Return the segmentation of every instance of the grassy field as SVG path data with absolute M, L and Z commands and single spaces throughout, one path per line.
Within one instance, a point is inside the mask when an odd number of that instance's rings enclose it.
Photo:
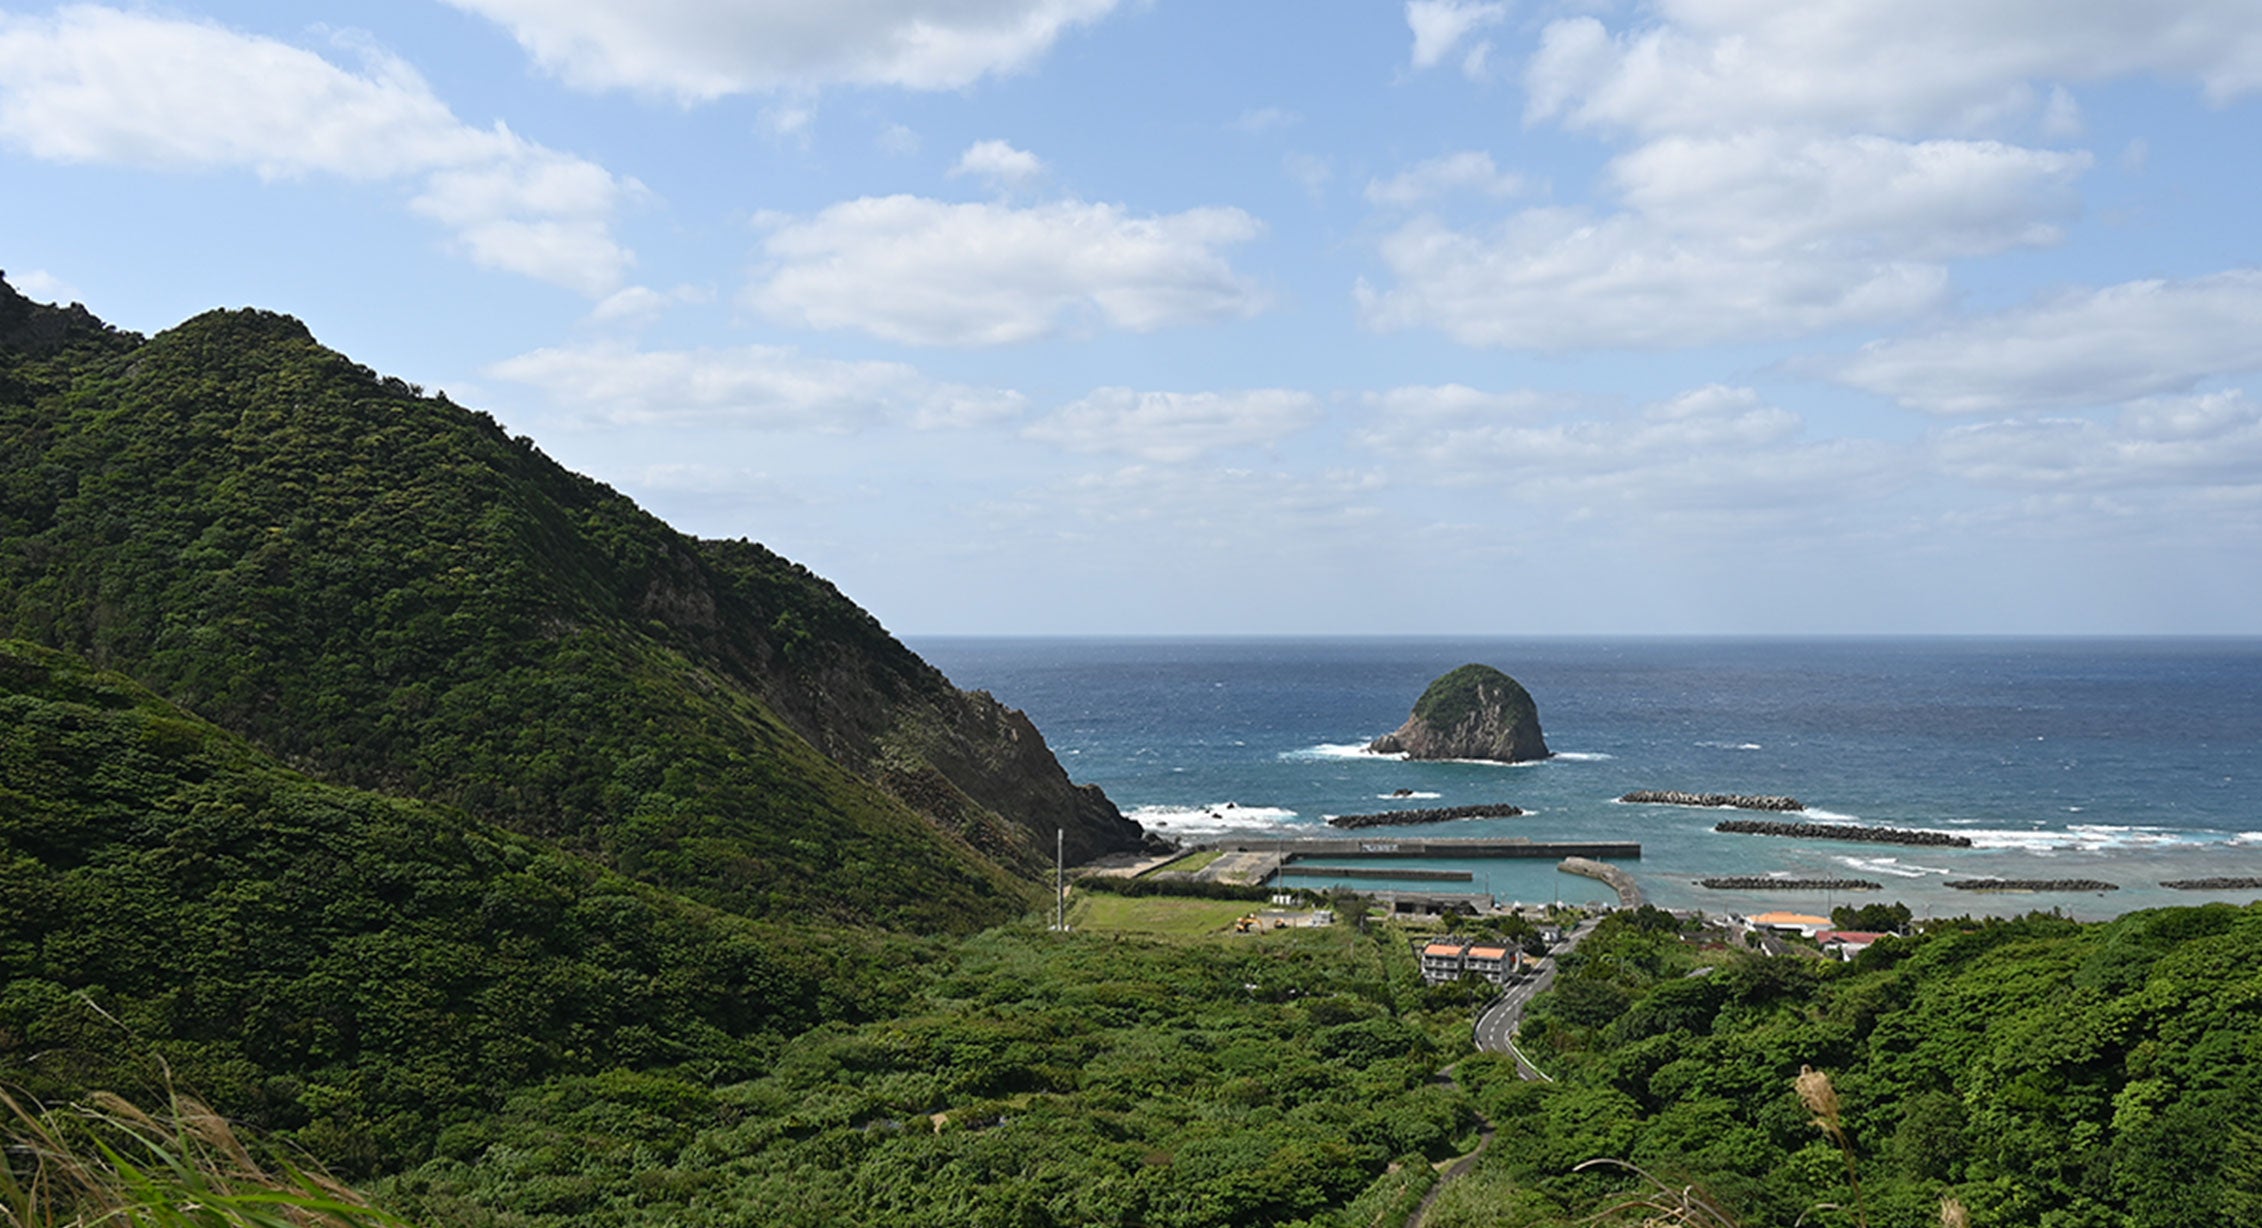
M 1192 853 L 1162 865 L 1156 866 L 1142 872 L 1138 877 L 1146 877 L 1160 872 L 1185 873 L 1193 873 L 1205 868 L 1224 855 L 1223 850 L 1206 850 Z
M 1069 918 L 1072 928 L 1089 931 L 1122 932 L 1185 938 L 1231 930 L 1233 922 L 1257 906 L 1247 902 L 1169 897 L 1123 897 L 1092 892 L 1080 894 L 1072 905 Z

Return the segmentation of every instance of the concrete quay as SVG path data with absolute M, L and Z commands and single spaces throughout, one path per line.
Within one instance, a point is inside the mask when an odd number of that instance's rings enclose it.
M 1314 856 L 1393 857 L 1453 859 L 1510 858 L 1543 858 L 1640 859 L 1642 846 L 1637 842 L 1582 842 L 1538 841 L 1525 838 L 1414 838 L 1368 837 L 1361 838 L 1229 839 L 1205 843 L 1198 847 L 1240 853 L 1270 853 L 1287 863 Z

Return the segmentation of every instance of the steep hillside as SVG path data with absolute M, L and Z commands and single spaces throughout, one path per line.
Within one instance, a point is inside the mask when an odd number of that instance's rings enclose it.
M 360 367 L 319 345 L 295 319 L 258 311 L 211 312 L 145 341 L 84 314 L 35 305 L 0 287 L 0 554 L 0 627 L 126 673 L 322 778 L 454 804 L 732 910 L 963 930 L 1025 907 L 1024 873 L 1047 861 L 1056 824 L 1079 856 L 1139 845 L 1141 833 L 1095 790 L 1073 787 L 1027 721 L 983 696 L 961 693 L 820 578 L 750 542 L 701 542 L 676 533 L 609 488 L 564 470 L 489 418 Z
M 104 1088 L 155 1099 L 172 1083 L 355 1172 L 421 1160 L 449 1129 L 476 1127 L 520 1089 L 556 1077 L 685 1071 L 700 1079 L 752 1078 L 766 1070 L 781 1041 L 825 1020 L 867 1017 L 914 986 L 922 939 L 756 922 L 696 906 L 454 811 L 311 781 L 121 677 L 23 642 L 0 641 L 0 1086 L 59 1102 Z

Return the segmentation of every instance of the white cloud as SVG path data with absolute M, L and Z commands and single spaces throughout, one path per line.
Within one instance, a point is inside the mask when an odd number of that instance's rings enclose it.
M 68 283 L 43 270 L 36 269 L 8 275 L 7 282 L 27 299 L 54 304 L 61 304 L 79 301 L 81 297 L 78 291 Z
M 1043 54 L 1071 27 L 1098 20 L 1114 8 L 1118 0 L 753 0 L 719 4 L 688 0 L 448 0 L 506 27 L 538 62 L 576 87 L 597 90 L 620 88 L 671 95 L 686 101 L 707 101 L 733 94 L 845 84 L 951 90 L 989 75 L 1019 69 Z
M 405 62 L 371 51 L 361 73 L 349 72 L 306 50 L 207 24 L 76 5 L 44 18 L 0 14 L 0 141 L 44 160 L 179 170 L 242 169 L 271 181 L 323 176 L 414 185 L 410 208 L 447 226 L 468 258 L 484 266 L 520 273 L 598 297 L 618 285 L 632 258 L 610 232 L 614 215 L 644 190 L 591 162 L 526 141 L 501 125 L 477 129 L 458 120 Z
M 1768 404 L 1752 389 L 1710 384 L 1626 415 L 1581 405 L 1566 415 L 1548 414 L 1549 406 L 1576 403 L 1535 393 L 1491 394 L 1512 406 L 1511 414 L 1481 412 L 1466 389 L 1451 396 L 1441 410 L 1434 396 L 1395 394 L 1385 412 L 1357 437 L 1363 446 L 1417 465 L 1425 480 L 1496 488 L 1514 501 L 1545 506 L 1556 518 L 1621 520 L 1656 530 L 1673 527 L 1659 513 L 1704 512 L 1731 516 L 1810 517 L 1845 503 L 1887 494 L 1907 479 L 1908 462 L 1886 446 L 1858 440 L 1807 440 L 1801 416 Z
M 1258 290 L 1231 267 L 1219 249 L 1260 235 L 1263 225 L 1238 208 L 1201 208 L 1174 214 L 1136 216 L 1115 205 L 1065 201 L 1023 208 L 984 203 L 956 204 L 909 195 L 844 201 L 805 218 L 771 218 L 763 248 L 774 265 L 748 290 L 747 302 L 773 318 L 814 328 L 855 328 L 895 341 L 934 345 L 1004 344 L 1103 326 L 1138 332 L 1253 313 L 1263 306 Z
M 1274 106 L 1246 110 L 1228 126 L 1236 131 L 1251 135 L 1257 135 L 1293 126 L 1301 122 L 1303 116 L 1292 110 Z
M 1409 208 L 1455 192 L 1468 192 L 1495 198 L 1516 195 L 1525 187 L 1520 177 L 1499 171 L 1488 152 L 1465 151 L 1426 160 L 1387 180 L 1370 181 L 1364 193 L 1370 203 Z
M 2130 406 L 2110 422 L 2058 417 L 1999 421 L 1951 428 L 1932 441 L 1935 461 L 1944 471 L 1979 484 L 2048 491 L 2184 491 L 2229 487 L 2262 494 L 2262 407 L 2236 390 L 2200 396 L 2148 399 Z
M 589 419 L 616 424 L 727 424 L 774 428 L 851 429 L 887 420 L 925 429 L 971 425 L 1008 418 L 1022 411 L 1024 401 L 1017 392 L 934 381 L 909 365 L 889 362 L 852 362 L 806 356 L 789 347 L 752 346 L 718 350 L 639 350 L 613 342 L 580 347 L 539 349 L 493 365 L 490 375 L 543 389 L 555 405 Z
M 1990 141 L 1899 141 L 1876 137 L 1820 138 L 1757 130 L 1727 138 L 1665 137 L 1613 160 L 1606 176 L 1627 207 L 1611 214 L 1547 206 L 1523 211 L 1488 229 L 1460 230 L 1423 216 L 1384 237 L 1380 253 L 1398 285 L 1359 292 L 1369 323 L 1380 328 L 1434 327 L 1467 344 L 1533 349 L 1652 348 L 1785 337 L 1902 317 L 1939 304 L 1947 289 L 1946 259 L 2052 242 L 2061 235 L 2055 221 L 2076 207 L 2071 183 L 2091 164 L 2087 155 L 2032 150 Z
M 2107 405 L 2140 397 L 2188 390 L 2203 380 L 2262 369 L 2262 270 L 2237 270 L 2189 280 L 2145 280 L 2063 295 L 2011 311 L 1969 320 L 1931 335 L 1874 342 L 1823 369 L 1837 381 L 1892 397 L 1910 407 L 1934 413 L 1956 414 Z
M 1816 243 L 1842 244 L 1901 258 L 1932 260 L 2056 242 L 2063 234 L 2053 219 L 2070 215 L 2079 207 L 2073 182 L 2092 165 L 2090 155 L 2031 149 L 1990 141 L 1933 140 L 1913 143 L 1868 136 L 1824 139 L 1761 131 L 1720 138 L 1675 136 L 1653 141 L 1614 160 L 1608 172 L 1629 207 L 1687 233 L 1718 235 L 1742 246 L 1789 252 Z
M 1903 0 L 1824 4 L 1756 3 L 1751 0 L 1659 0 L 1656 24 L 1616 35 L 1591 16 L 1560 20 L 1547 26 L 1527 73 L 1530 117 L 1653 133 L 1717 131 L 1795 123 L 1892 133 L 1981 130 L 2035 112 L 2041 82 L 2084 82 L 2143 73 L 2194 80 L 2218 103 L 2262 87 L 2262 13 L 2248 0 L 2158 0 L 2152 3 L 2065 3 L 2061 0 Z
M 644 322 L 656 317 L 670 306 L 687 303 L 704 303 L 712 300 L 712 292 L 704 287 L 682 285 L 665 292 L 639 285 L 626 287 L 599 301 L 590 311 L 589 319 L 598 322 Z
M 1576 402 L 1565 395 L 1526 390 L 1489 392 L 1461 384 L 1403 386 L 1364 394 L 1361 399 L 1368 406 L 1380 412 L 1393 428 L 1422 432 L 1442 424 L 1494 419 L 1505 416 L 1520 417 L 1561 410 Z
M 1475 30 L 1499 24 L 1505 20 L 1508 8 L 1506 3 L 1475 0 L 1408 0 L 1405 16 L 1414 38 L 1410 62 L 1415 69 L 1427 69 L 1439 63 Z M 1472 76 L 1481 70 L 1484 56 L 1480 45 L 1470 66 Z
M 1079 452 L 1118 452 L 1154 462 L 1184 462 L 1219 449 L 1275 442 L 1318 421 L 1318 401 L 1307 392 L 1265 389 L 1226 393 L 1137 392 L 1126 387 L 1103 388 L 1026 427 L 1023 434 Z
M 996 188 L 1007 189 L 1024 186 L 1044 174 L 1044 164 L 1035 154 L 1014 147 L 1004 140 L 991 139 L 977 142 L 967 148 L 949 173 L 953 176 L 970 175 L 983 179 Z
M 907 156 L 915 153 L 921 148 L 922 140 L 916 131 L 901 123 L 892 123 L 880 133 L 875 142 L 882 152 L 895 156 Z
M 1934 265 L 1797 251 L 1746 250 L 1712 235 L 1686 236 L 1639 215 L 1619 214 L 1598 219 L 1580 210 L 1548 208 L 1525 211 L 1484 232 L 1460 232 L 1428 217 L 1416 218 L 1384 238 L 1380 252 L 1398 285 L 1383 291 L 1361 283 L 1355 293 L 1369 326 L 1381 329 L 1434 328 L 1467 345 L 1539 350 L 1566 350 L 1593 347 L 1660 348 L 1799 335 L 1850 324 L 1902 317 L 1940 302 L 1946 289 L 1945 271 Z

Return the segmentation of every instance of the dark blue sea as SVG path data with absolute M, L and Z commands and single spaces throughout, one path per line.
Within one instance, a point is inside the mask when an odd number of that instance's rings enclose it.
M 1743 639 L 915 639 L 911 645 L 956 681 L 1029 712 L 1075 780 L 1100 785 L 1128 815 L 1181 841 L 1233 834 L 1326 835 L 1328 815 L 1510 801 L 1528 816 L 1407 828 L 1403 834 L 1640 841 L 1643 857 L 1623 864 L 1660 905 L 1742 912 L 1897 899 L 1926 916 L 2055 909 L 2087 919 L 2161 905 L 2262 898 L 2262 891 L 2196 892 L 2161 888 L 2161 880 L 2262 873 L 2262 640 Z M 1365 742 L 1398 726 L 1431 678 L 1470 661 L 1513 674 L 1534 696 L 1554 759 L 1526 765 L 1414 762 L 1365 753 Z M 1615 802 L 1633 789 L 1795 795 L 1809 808 L 1803 819 L 1949 831 L 1972 837 L 1972 849 L 1917 848 L 1714 833 L 1715 822 L 1742 813 Z M 1472 872 L 1472 887 L 1506 899 L 1586 901 L 1604 894 L 1599 883 L 1558 873 L 1550 861 L 1384 862 Z M 1696 886 L 1695 878 L 1728 875 L 1863 878 L 1883 883 L 1878 892 L 1722 892 Z M 1979 894 L 1944 887 L 1948 879 L 2102 879 L 2119 891 Z

